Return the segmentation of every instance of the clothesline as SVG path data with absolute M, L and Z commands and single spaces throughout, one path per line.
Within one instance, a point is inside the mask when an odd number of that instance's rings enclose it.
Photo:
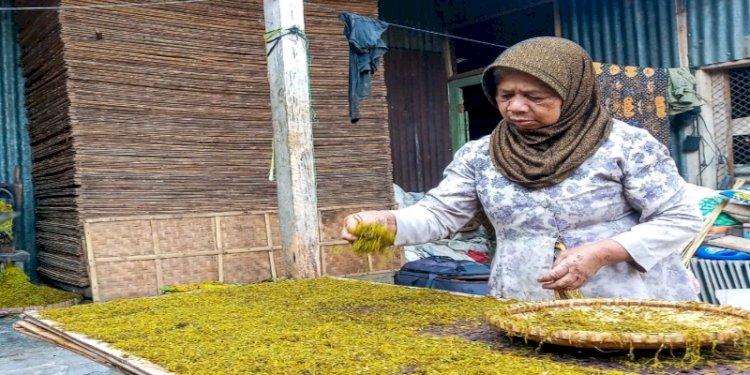
M 54 11 L 71 10 L 99 9 L 118 8 L 132 8 L 158 6 L 206 2 L 211 0 L 169 0 L 165 1 L 157 1 L 146 3 L 99 4 L 81 5 L 40 6 L 0 7 L 0 11 L 31 11 L 50 10 Z M 398 24 L 380 20 L 392 27 L 428 34 L 440 36 L 452 39 L 506 49 L 508 46 L 498 44 L 459 36 L 405 25 Z M 303 2 L 307 6 L 336 14 L 344 13 L 343 11 L 308 2 Z
M 378 20 L 387 24 L 391 27 L 399 28 L 423 33 L 435 35 L 458 40 L 491 46 L 505 49 L 509 48 L 509 46 L 467 38 L 455 35 L 433 31 L 409 26 L 393 23 L 386 21 Z M 323 6 L 305 1 L 304 4 L 307 6 L 336 14 L 345 13 L 345 11 L 335 9 Z M 363 17 L 368 17 L 366 16 L 359 15 Z

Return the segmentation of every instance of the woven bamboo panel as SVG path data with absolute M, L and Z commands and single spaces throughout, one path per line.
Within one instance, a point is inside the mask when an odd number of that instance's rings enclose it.
M 96 270 L 97 284 L 101 286 L 92 290 L 97 301 L 104 301 L 116 299 L 141 297 L 158 295 L 159 288 L 157 282 L 157 275 L 154 261 L 150 260 L 131 260 L 124 262 L 107 262 L 97 264 Z
M 97 223 L 97 230 L 91 233 L 90 240 L 92 246 L 97 249 L 97 258 L 118 257 L 125 257 L 129 256 L 154 254 L 154 247 L 152 235 L 151 221 L 110 222 Z
M 278 213 L 268 212 L 173 215 L 91 219 L 85 222 L 86 244 L 93 295 L 94 301 L 156 295 L 164 286 L 212 281 L 247 283 L 289 276 L 281 251 L 281 244 L 268 244 L 268 238 L 279 238 Z M 321 242 L 323 275 L 339 276 L 399 269 L 404 260 L 401 248 L 387 255 L 360 256 L 353 253 L 349 244 L 339 239 L 343 219 L 347 214 L 365 209 L 378 209 L 383 207 L 357 207 L 320 208 L 321 233 L 330 233 Z
M 360 256 L 347 249 L 347 247 L 339 245 L 337 246 L 322 246 L 321 251 L 323 259 L 324 274 L 331 276 L 340 276 L 354 274 L 367 273 L 370 269 L 367 257 Z
M 218 256 L 213 255 L 211 256 L 187 256 L 183 257 L 162 259 L 160 265 L 162 269 L 163 279 L 163 285 L 178 285 L 200 283 L 211 281 L 215 281 L 219 279 L 218 270 Z
M 377 254 L 371 255 L 371 272 L 383 271 L 392 270 L 397 270 L 401 268 L 405 261 L 403 250 L 403 248 L 397 248 L 392 251 L 385 254 Z
M 192 253 L 210 251 L 216 249 L 216 237 L 214 234 L 214 224 L 212 218 L 191 218 L 182 218 L 158 220 L 153 221 L 153 231 L 156 236 L 156 245 L 161 253 L 175 252 L 187 254 Z
M 280 227 L 279 214 L 269 214 L 268 217 L 270 227 L 271 235 L 271 246 L 281 246 L 281 239 L 280 235 L 281 231 Z
M 261 214 L 255 215 L 246 215 L 223 217 L 221 221 L 221 231 L 223 248 L 228 249 L 255 248 L 269 245 L 265 221 L 265 215 Z
M 266 251 L 259 251 L 253 252 L 237 254 L 228 254 L 224 255 L 224 281 L 231 283 L 253 283 L 271 279 L 272 278 L 270 253 Z
M 320 228 L 320 236 L 321 242 L 335 241 L 341 239 L 341 234 L 342 224 L 344 223 L 344 219 L 347 215 L 362 211 L 359 207 L 353 209 L 331 210 L 320 210 L 320 214 L 319 219 L 321 223 Z
M 41 260 L 39 272 L 50 278 L 83 287 L 88 284 L 81 223 L 90 219 L 125 216 L 225 212 L 272 211 L 277 207 L 276 184 L 267 179 L 271 158 L 272 131 L 265 54 L 262 0 L 214 0 L 203 2 L 144 7 L 68 8 L 58 12 L 23 12 L 19 17 L 31 141 L 38 216 L 40 251 L 59 256 Z M 310 43 L 312 100 L 316 117 L 314 135 L 318 206 L 385 205 L 392 204 L 391 169 L 385 82 L 382 68 L 374 77 L 372 95 L 362 103 L 362 119 L 354 126 L 348 120 L 348 46 L 335 9 L 377 17 L 377 1 L 305 1 L 306 30 Z M 161 236 L 153 248 L 192 251 L 208 244 L 200 242 L 203 233 L 156 231 Z M 121 4 L 126 0 L 64 0 L 45 3 L 63 6 Z M 273 217 L 272 244 L 279 245 L 277 218 Z M 227 234 L 237 247 L 243 248 L 245 239 Z M 253 233 L 250 246 L 261 240 L 262 233 Z M 39 2 L 20 0 L 17 5 L 34 6 Z M 145 251 L 137 245 L 126 254 Z

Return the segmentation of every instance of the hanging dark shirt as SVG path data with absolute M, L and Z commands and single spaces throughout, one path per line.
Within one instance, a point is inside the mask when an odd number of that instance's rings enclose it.
M 387 46 L 380 37 L 387 28 L 388 24 L 380 20 L 349 13 L 340 13 L 339 17 L 345 24 L 344 33 L 349 43 L 349 109 L 351 122 L 355 123 L 360 119 L 359 102 L 371 94 L 371 78 L 374 73 L 381 58 L 387 50 Z

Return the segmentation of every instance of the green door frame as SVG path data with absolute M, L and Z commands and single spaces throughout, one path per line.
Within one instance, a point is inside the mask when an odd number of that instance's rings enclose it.
M 469 76 L 448 81 L 449 100 L 452 148 L 453 154 L 469 140 L 469 125 L 468 127 L 469 118 L 464 106 L 463 89 L 465 87 L 476 85 L 481 83 L 481 74 Z

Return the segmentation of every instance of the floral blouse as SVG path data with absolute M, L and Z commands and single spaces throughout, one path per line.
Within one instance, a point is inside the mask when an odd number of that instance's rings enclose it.
M 489 283 L 490 294 L 497 297 L 530 300 L 552 300 L 554 291 L 543 289 L 537 278 L 549 271 L 554 260 L 554 243 L 559 239 L 569 248 L 611 238 L 622 245 L 635 261 L 604 266 L 580 288 L 585 297 L 611 297 L 676 300 L 695 300 L 697 296 L 691 285 L 691 275 L 681 262 L 680 247 L 700 231 L 702 219 L 696 204 L 684 198 L 688 184 L 678 175 L 676 167 L 666 148 L 646 131 L 615 120 L 610 135 L 600 148 L 563 182 L 549 187 L 534 189 L 525 188 L 506 179 L 493 166 L 489 156 L 489 136 L 468 143 L 457 152 L 454 159 L 444 172 L 444 180 L 416 205 L 394 211 L 397 223 L 396 245 L 425 243 L 445 237 L 468 222 L 481 204 L 495 229 L 497 244 Z

